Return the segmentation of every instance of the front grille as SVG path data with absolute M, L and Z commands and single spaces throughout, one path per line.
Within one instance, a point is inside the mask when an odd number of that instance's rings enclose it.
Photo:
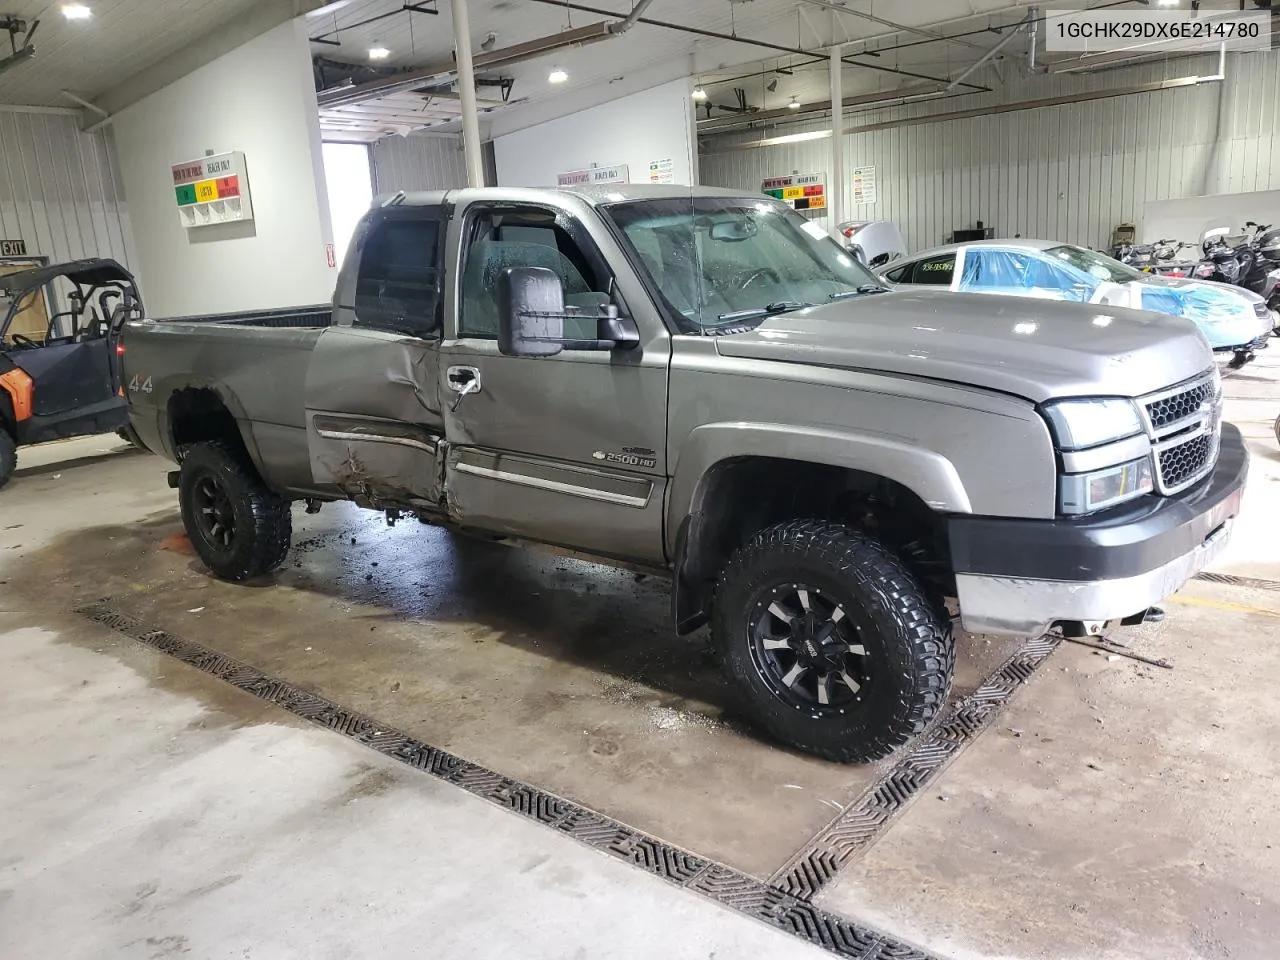
M 1264 349 L 1268 346 L 1270 334 L 1263 334 L 1256 338 L 1247 345 L 1247 348 L 1254 351 Z
M 1195 416 L 1201 409 L 1202 405 L 1214 397 L 1215 389 L 1212 379 L 1205 379 L 1180 392 L 1176 392 L 1145 403 L 1147 414 L 1153 428 L 1157 431 Z
M 1166 495 L 1174 494 L 1200 480 L 1212 470 L 1217 458 L 1220 440 L 1221 414 L 1220 382 L 1212 370 L 1191 380 L 1143 398 L 1140 402 L 1146 415 L 1148 432 L 1155 454 L 1157 492 Z
M 1212 466 L 1214 439 L 1210 434 L 1202 434 L 1189 441 L 1161 450 L 1158 455 L 1158 466 L 1162 489 L 1173 491 L 1193 482 L 1206 472 L 1208 467 Z

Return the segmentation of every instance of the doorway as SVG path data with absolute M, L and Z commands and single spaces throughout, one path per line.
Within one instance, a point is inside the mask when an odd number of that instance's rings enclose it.
M 340 265 L 345 255 L 358 222 L 371 205 L 373 188 L 370 152 L 367 144 L 359 143 L 326 142 L 321 145 L 333 234 L 335 254 Z

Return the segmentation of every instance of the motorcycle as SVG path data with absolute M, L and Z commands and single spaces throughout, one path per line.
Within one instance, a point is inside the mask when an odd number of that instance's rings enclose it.
M 1159 240 L 1149 244 L 1141 244 L 1119 243 L 1112 248 L 1111 255 L 1114 259 L 1147 273 L 1155 273 L 1168 274 L 1177 268 L 1172 261 L 1181 250 L 1192 245 L 1180 242 L 1172 238 Z
M 1247 274 L 1243 275 L 1239 284 L 1264 297 L 1270 310 L 1280 310 L 1280 228 L 1249 221 L 1246 225 L 1255 231 L 1249 242 L 1253 258 Z

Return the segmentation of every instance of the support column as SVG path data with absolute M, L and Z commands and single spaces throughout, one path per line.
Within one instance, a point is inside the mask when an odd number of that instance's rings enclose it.
M 452 12 L 460 104 L 462 117 L 464 154 L 467 173 L 468 187 L 485 187 L 475 92 L 475 81 L 470 40 L 468 0 L 452 0 Z
M 837 233 L 837 227 L 844 215 L 845 186 L 843 140 L 842 46 L 837 44 L 830 49 L 830 91 L 832 118 L 832 129 L 831 142 L 832 148 L 831 179 L 829 191 L 828 230 L 835 239 L 843 245 L 844 238 Z

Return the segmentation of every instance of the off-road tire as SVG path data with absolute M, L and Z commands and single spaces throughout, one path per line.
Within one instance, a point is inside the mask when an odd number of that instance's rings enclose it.
M 131 424 L 127 424 L 116 430 L 117 436 L 137 449 L 142 450 L 147 450 L 136 431 Z
M 16 468 L 16 445 L 13 439 L 1 424 L 0 426 L 0 488 L 4 487 L 11 478 Z
M 793 520 L 762 530 L 731 556 L 716 585 L 711 621 L 712 639 L 750 717 L 772 736 L 794 748 L 835 762 L 867 762 L 882 758 L 924 730 L 946 703 L 954 667 L 954 647 L 949 624 L 906 566 L 882 545 L 854 528 L 821 520 Z M 865 701 L 838 717 L 790 704 L 771 688 L 753 652 L 752 626 L 761 591 L 783 581 L 808 583 L 858 611 L 860 641 L 865 645 L 871 678 L 866 687 Z
M 290 546 L 292 532 L 290 502 L 269 490 L 245 454 L 221 443 L 205 442 L 192 446 L 181 460 L 179 494 L 182 516 L 187 535 L 201 560 L 219 578 L 232 581 L 243 581 L 269 573 L 283 562 Z M 198 488 L 207 489 L 209 482 L 222 492 L 233 523 L 227 545 L 216 539 L 201 521 Z

